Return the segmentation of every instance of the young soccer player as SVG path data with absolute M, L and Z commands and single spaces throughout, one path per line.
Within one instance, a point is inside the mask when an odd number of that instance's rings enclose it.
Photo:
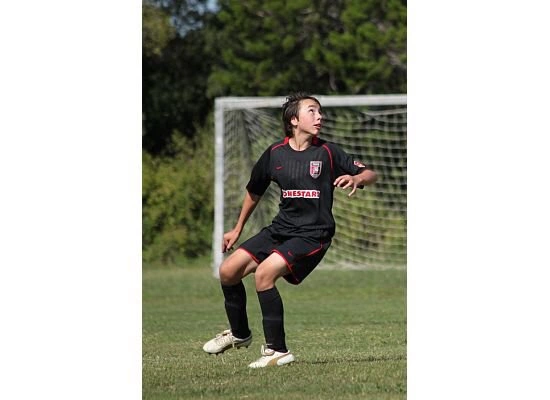
M 377 178 L 376 173 L 346 153 L 336 145 L 319 138 L 323 119 L 321 105 L 317 99 L 307 94 L 299 93 L 288 96 L 283 106 L 282 118 L 286 137 L 270 146 L 261 156 L 253 168 L 246 190 L 241 212 L 234 228 L 223 235 L 222 252 L 230 251 L 237 241 L 249 217 L 272 181 L 281 188 L 279 212 L 270 225 L 243 243 L 221 264 L 219 271 L 221 286 L 225 299 L 225 308 L 230 327 L 205 344 L 202 349 L 207 353 L 218 354 L 232 348 L 248 347 L 253 339 L 249 327 L 246 306 L 247 298 L 242 279 L 251 273 L 255 273 L 255 286 L 263 318 L 262 322 L 266 344 L 261 346 L 261 358 L 250 364 L 250 368 L 260 368 L 272 365 L 284 365 L 295 361 L 294 355 L 288 350 L 285 339 L 283 302 L 275 284 L 278 279 L 282 277 L 291 284 L 300 284 L 321 261 L 329 247 L 335 231 L 335 222 L 332 214 L 333 194 L 334 188 L 350 189 L 349 197 L 353 195 L 357 189 L 375 182 Z

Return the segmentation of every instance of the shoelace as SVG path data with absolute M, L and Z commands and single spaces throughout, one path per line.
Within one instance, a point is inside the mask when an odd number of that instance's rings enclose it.
M 221 333 L 216 335 L 216 343 L 219 345 L 225 345 L 230 343 L 234 347 L 235 345 L 232 334 L 230 330 L 226 330 Z

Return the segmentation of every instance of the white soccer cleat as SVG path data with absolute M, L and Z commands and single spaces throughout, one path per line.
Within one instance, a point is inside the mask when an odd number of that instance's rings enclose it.
M 242 339 L 237 338 L 233 336 L 231 330 L 226 330 L 216 335 L 217 336 L 204 344 L 203 349 L 206 352 L 212 354 L 219 354 L 231 348 L 247 347 L 251 344 L 252 340 L 252 333 L 248 338 Z
M 248 365 L 251 368 L 263 368 L 269 366 L 281 366 L 295 361 L 295 358 L 293 354 L 289 352 L 284 353 L 280 352 L 267 348 L 262 344 L 261 351 L 262 356 L 256 361 Z

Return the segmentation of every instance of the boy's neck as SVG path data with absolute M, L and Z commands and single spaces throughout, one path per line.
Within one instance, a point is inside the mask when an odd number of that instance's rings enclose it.
M 296 150 L 297 151 L 303 151 L 310 147 L 312 142 L 312 136 L 307 134 L 294 133 L 294 135 L 289 139 L 289 143 L 292 149 Z

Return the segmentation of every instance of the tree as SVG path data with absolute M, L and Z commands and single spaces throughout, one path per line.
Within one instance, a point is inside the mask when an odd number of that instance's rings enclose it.
M 171 146 L 174 156 L 168 157 L 157 156 L 153 158 L 148 152 L 143 152 L 142 164 L 143 168 L 142 181 L 142 236 L 143 258 L 147 263 L 160 260 L 164 262 L 174 262 L 181 256 L 192 258 L 210 252 L 213 226 L 213 191 L 214 169 L 208 161 L 213 159 L 212 136 L 208 129 L 199 129 L 194 138 L 190 139 L 180 136 L 174 136 Z
M 351 93 L 381 94 L 386 93 L 406 93 L 406 2 L 401 0 L 355 0 L 346 2 L 341 15 L 341 29 L 329 32 L 324 46 L 313 47 L 306 52 L 306 57 L 316 64 L 321 66 L 331 78 L 330 81 L 346 88 L 346 92 Z
M 143 145 L 142 236 L 143 258 L 146 263 L 157 261 L 172 262 L 181 257 L 195 257 L 210 251 L 213 214 L 213 169 L 211 165 L 213 157 L 211 120 L 206 121 L 213 104 L 206 96 L 206 82 L 210 72 L 211 58 L 206 43 L 208 13 L 198 17 L 199 13 L 184 14 L 183 10 L 195 7 L 201 1 L 149 1 L 143 4 L 143 96 L 142 100 L 143 118 Z
M 217 47 L 218 57 L 209 78 L 208 93 L 210 97 L 225 95 L 282 95 L 297 89 L 324 94 L 357 94 L 406 92 L 406 3 L 401 0 L 318 0 L 314 1 L 296 0 L 289 2 L 282 0 L 251 0 L 244 2 L 233 0 L 222 0 L 216 18 L 220 26 L 214 38 L 213 46 Z
M 152 154 L 167 154 L 173 135 L 181 134 L 190 138 L 194 136 L 198 126 L 202 125 L 212 107 L 211 101 L 205 96 L 207 80 L 211 67 L 212 57 L 206 44 L 206 30 L 202 22 L 208 18 L 209 14 L 204 14 L 200 23 L 196 18 L 191 19 L 179 18 L 169 13 L 170 10 L 179 10 L 185 2 L 171 2 L 166 1 L 143 4 L 143 56 L 142 61 L 143 97 L 142 101 L 143 117 L 143 148 Z M 183 20 L 188 21 L 190 25 L 185 26 Z M 162 2 L 163 8 L 159 8 Z

